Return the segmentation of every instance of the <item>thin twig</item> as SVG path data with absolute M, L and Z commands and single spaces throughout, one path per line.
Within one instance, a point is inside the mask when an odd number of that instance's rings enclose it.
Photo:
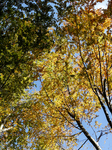
M 85 145 L 88 140 L 87 138 L 85 141 L 78 149 L 79 150 L 84 146 L 84 143 Z
M 95 135 L 97 141 L 97 136 L 95 131 L 90 123 L 89 124 L 91 127 Z

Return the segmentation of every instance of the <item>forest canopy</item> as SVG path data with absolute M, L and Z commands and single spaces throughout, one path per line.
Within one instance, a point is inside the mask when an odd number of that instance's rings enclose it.
M 8 1 L 6 0 L 0 4 L 0 54 L 0 68 L 1 72 L 0 91 L 0 133 L 1 141 L 0 148 L 4 150 L 8 148 L 9 150 L 14 149 L 34 149 L 47 150 L 74 149 L 77 147 L 78 150 L 84 147 L 87 147 L 86 143 L 90 144 L 89 148 L 93 149 L 102 150 L 103 148 L 101 141 L 102 137 L 104 140 L 106 136 L 112 134 L 112 120 L 111 116 L 112 112 L 112 50 L 112 2 L 108 0 L 107 8 L 103 9 L 96 9 L 95 6 L 100 2 L 101 4 L 104 0 L 90 0 L 86 1 L 80 0 L 63 1 L 59 0 L 55 1 L 51 0 L 44 0 L 46 1 L 36 0 L 29 1 L 19 0 L 21 1 L 14 0 Z M 100 122 L 98 118 L 102 115 L 106 119 L 105 123 Z M 41 88 L 36 84 L 36 80 L 41 83 Z M 32 87 L 34 89 L 39 89 L 31 92 Z M 80 141 L 84 138 L 83 142 Z

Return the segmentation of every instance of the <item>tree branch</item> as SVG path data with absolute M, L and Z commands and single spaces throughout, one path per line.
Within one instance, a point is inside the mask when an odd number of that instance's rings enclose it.
M 102 74 L 101 66 L 101 62 L 100 58 L 101 60 L 100 55 L 100 51 L 98 46 L 99 55 L 99 59 L 100 67 L 100 77 L 102 89 L 103 92 L 103 87 Z
M 111 128 L 112 128 L 112 123 L 108 113 L 107 112 L 105 107 L 99 96 L 97 92 L 97 89 L 94 90 L 96 90 L 96 94 L 98 98 L 100 103 L 105 115 L 108 122 Z
M 97 150 L 101 150 L 100 146 L 99 145 L 91 136 L 83 126 L 82 123 L 81 123 L 79 118 L 77 117 L 79 116 L 74 115 L 68 111 L 68 113 L 73 119 L 74 117 L 74 119 L 77 123 L 80 128 L 84 134 L 91 143 L 96 149 Z M 75 119 L 75 118 L 76 118 L 77 119 Z
M 106 90 L 106 79 L 104 79 L 104 86 L 103 93 L 105 100 L 106 103 L 108 108 L 112 115 L 112 111 L 111 106 L 110 104 L 111 104 L 109 100 L 107 99 Z
M 3 132 L 7 131 L 13 128 L 14 127 L 11 127 L 3 129 L 4 125 L 5 124 L 1 124 L 0 129 L 0 134 Z
M 79 119 L 76 120 L 76 121 L 78 125 L 84 134 L 92 144 L 96 149 L 97 150 L 101 150 L 100 146 L 98 144 L 90 135 L 87 131 L 83 126 Z
M 87 138 L 84 143 L 77 149 L 80 150 L 88 140 Z

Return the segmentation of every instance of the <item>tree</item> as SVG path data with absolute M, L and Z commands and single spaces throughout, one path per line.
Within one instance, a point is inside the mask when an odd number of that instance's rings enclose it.
M 32 135 L 35 130 L 35 136 L 43 140 L 47 148 L 52 149 L 64 149 L 63 146 L 66 145 L 66 149 L 73 149 L 74 145 L 78 145 L 80 135 L 83 134 L 85 135 L 86 139 L 79 149 L 88 141 L 92 144 L 95 149 L 100 150 L 102 149 L 99 144 L 101 137 L 109 133 L 112 133 L 112 126 L 111 115 L 112 111 L 111 104 L 111 93 L 112 89 L 111 84 L 111 66 L 112 62 L 111 57 L 111 51 L 112 47 L 111 40 L 111 25 L 110 8 L 103 12 L 101 9 L 94 10 L 96 3 L 95 1 L 76 1 L 71 3 L 71 11 L 65 11 L 64 18 L 61 17 L 63 25 L 59 30 L 58 35 L 53 30 L 55 43 L 53 52 L 44 54 L 44 61 L 38 62 L 38 67 L 42 67 L 44 69 L 38 74 L 42 86 L 41 90 L 33 96 L 35 96 L 35 104 L 29 112 L 32 113 L 31 117 L 34 125 L 35 119 L 35 115 L 33 118 L 33 112 L 38 112 L 39 116 L 43 118 L 41 125 L 38 129 L 36 125 L 33 126 Z M 103 128 L 98 121 L 98 111 L 102 109 L 106 118 L 107 122 Z M 91 127 L 93 129 L 95 136 L 93 137 L 91 133 L 89 133 L 87 126 Z M 28 118 L 29 114 L 25 114 L 24 118 Z
M 10 89 L 11 88 L 10 84 L 9 86 L 6 85 L 7 81 L 12 73 L 19 71 L 22 72 L 22 67 L 24 66 L 20 66 L 20 64 L 25 66 L 25 63 L 29 65 L 26 66 L 29 67 L 27 75 L 24 75 L 24 77 L 28 77 L 29 76 L 29 72 L 31 72 L 32 66 L 28 66 L 33 62 L 35 58 L 40 56 L 45 50 L 49 50 L 52 41 L 48 40 L 47 29 L 50 25 L 54 23 L 52 16 L 52 14 L 50 15 L 47 13 L 52 12 L 51 7 L 52 6 L 47 6 L 47 3 L 41 2 L 38 3 L 38 5 L 28 1 L 29 2 L 25 1 L 25 4 L 29 6 L 23 8 L 22 3 L 23 5 L 24 1 L 20 1 L 18 4 L 18 1 L 4 1 L 1 5 L 2 9 L 1 10 L 1 39 L 0 38 L 1 46 L 1 64 L 0 66 L 2 74 L 2 81 L 1 86 L 2 92 L 5 85 L 6 87 Z M 34 10 L 34 14 L 30 14 L 32 10 Z M 13 86 L 13 88 L 14 88 L 18 90 L 18 88 Z M 22 88 L 23 87 L 26 84 L 22 84 Z M 16 81 L 20 78 L 17 78 L 17 80 L 13 82 L 18 82 Z M 27 69 L 23 69 L 24 72 L 25 71 Z M 23 80 L 21 78 L 19 82 Z M 21 11 L 25 11 L 24 13 Z M 24 90 L 26 87 L 23 88 Z M 46 10 L 43 9 L 46 8 Z M 21 89 L 20 86 L 19 89 Z
M 9 128 L 13 126 L 13 130 L 9 130 L 0 135 L 2 140 L 1 145 L 4 149 L 8 148 L 19 149 L 27 148 L 36 149 L 42 146 L 43 149 L 56 149 L 54 150 L 64 149 L 65 144 L 67 149 L 72 149 L 79 144 L 80 135 L 84 134 L 86 138 L 83 144 L 79 146 L 79 150 L 88 140 L 97 150 L 101 150 L 101 146 L 99 144 L 101 137 L 112 132 L 111 119 L 111 77 L 111 11 L 111 3 L 109 3 L 107 10 L 95 10 L 94 7 L 98 1 L 96 2 L 93 0 L 85 2 L 86 1 L 69 1 L 71 2 L 58 0 L 54 2 L 58 11 L 58 20 L 62 26 L 58 28 L 49 35 L 47 37 L 42 34 L 39 29 L 35 26 L 36 20 L 29 20 L 29 16 L 20 20 L 17 24 L 22 24 L 18 28 L 17 32 L 12 37 L 11 42 L 15 40 L 17 35 L 17 49 L 21 48 L 22 52 L 28 49 L 24 58 L 24 62 L 19 61 L 21 65 L 21 72 L 23 84 L 24 87 L 20 86 L 21 84 L 17 83 L 22 90 L 26 88 L 35 80 L 40 80 L 42 86 L 40 91 L 34 93 L 22 92 L 17 96 L 19 89 L 14 93 L 13 83 L 18 81 L 13 77 L 7 80 L 5 89 L 11 88 L 10 92 L 12 95 L 8 102 L 11 103 L 7 106 L 4 99 L 5 95 L 3 92 L 1 103 L 2 108 L 1 111 L 3 117 L 6 112 L 6 117 L 2 118 L 6 128 L 5 129 Z M 44 51 L 42 50 L 41 56 L 38 54 L 37 49 L 41 51 L 43 47 L 43 37 L 40 41 L 39 39 L 41 35 L 49 39 L 47 43 L 51 42 L 50 46 L 51 50 Z M 98 121 L 98 111 L 102 109 L 107 120 L 107 124 L 105 124 L 105 128 L 100 125 Z M 38 43 L 36 48 L 36 42 L 31 39 L 30 35 L 39 40 L 40 44 Z M 24 73 L 30 80 L 26 85 L 24 79 Z M 15 53 L 20 56 L 20 51 L 13 51 L 12 56 L 15 57 Z M 95 136 L 90 133 L 89 132 L 87 127 L 91 127 Z M 8 71 L 5 66 L 3 70 L 6 77 Z M 2 86 L 5 80 L 2 74 Z M 7 37 L 4 41 L 4 45 L 8 41 Z M 33 17 L 40 16 L 37 12 Z M 31 76 L 29 77 L 26 71 L 30 72 Z M 29 140 L 32 145 L 27 145 Z M 50 39 L 53 39 L 54 43 L 52 43 Z M 42 26 L 43 30 L 46 23 Z M 21 29 L 25 32 L 20 33 Z M 30 5 L 32 4 L 27 2 L 26 4 Z M 34 2 L 31 6 L 35 6 Z M 25 41 L 26 37 L 30 37 Z M 39 33 L 36 34 L 36 29 Z M 19 68 L 17 72 L 19 75 Z M 5 105 L 4 110 L 3 109 L 4 103 Z M 10 29 L 14 26 L 10 26 Z M 29 33 L 29 28 L 31 29 Z M 28 45 L 30 40 L 30 45 Z M 20 8 L 19 4 L 18 8 Z
M 0 33 L 1 34 L 0 39 L 0 70 L 1 70 L 0 74 L 1 78 L 0 83 L 0 128 L 1 144 L 1 148 L 7 149 L 7 147 L 14 148 L 21 148 L 25 145 L 27 140 L 25 139 L 26 135 L 24 135 L 25 131 L 26 124 L 22 126 L 24 120 L 19 120 L 21 116 L 20 112 L 26 107 L 30 107 L 28 101 L 21 100 L 22 95 L 26 93 L 24 90 L 30 87 L 30 88 L 34 85 L 34 81 L 38 79 L 37 70 L 36 59 L 41 59 L 41 57 L 45 52 L 50 50 L 50 47 L 53 41 L 49 36 L 48 27 L 54 24 L 53 11 L 52 7 L 48 3 L 49 1 L 45 2 L 39 1 L 37 4 L 36 1 L 13 1 L 14 0 L 8 1 L 6 0 L 0 3 Z M 30 122 L 25 122 L 28 124 Z M 38 70 L 39 72 L 39 67 Z M 20 126 L 21 123 L 21 128 Z

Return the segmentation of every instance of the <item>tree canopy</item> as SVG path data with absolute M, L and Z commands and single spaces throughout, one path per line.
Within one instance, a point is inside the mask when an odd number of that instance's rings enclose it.
M 36 59 L 40 60 L 45 51 L 49 52 L 51 45 L 53 42 L 49 36 L 48 27 L 53 26 L 55 21 L 53 17 L 53 11 L 51 5 L 48 5 L 47 2 L 43 2 L 39 1 L 38 3 L 30 1 L 5 1 L 0 4 L 1 9 L 0 18 L 1 25 L 0 26 L 0 35 L 1 33 L 0 40 L 0 66 L 1 74 L 0 90 L 1 94 L 0 99 L 0 116 L 1 128 L 6 127 L 10 127 L 6 129 L 10 129 L 13 125 L 13 128 L 17 122 L 17 118 L 20 117 L 21 108 L 19 108 L 19 105 L 27 105 L 27 100 L 26 102 L 20 101 L 25 89 L 33 86 L 35 81 L 38 77 L 37 71 L 38 69 L 36 63 Z M 22 132 L 21 136 L 16 133 L 15 135 L 15 130 L 13 130 L 12 135 L 8 136 L 8 140 L 6 137 L 6 143 L 11 140 L 11 147 L 16 148 L 13 143 L 17 142 L 16 144 L 19 148 L 19 143 L 15 140 L 20 136 L 20 140 L 22 140 Z M 20 129 L 18 128 L 18 134 Z M 21 127 L 24 129 L 25 131 L 25 127 Z M 16 138 L 14 137 L 16 134 Z
M 100 140 L 104 136 L 112 133 L 112 122 L 111 118 L 112 110 L 112 84 L 111 86 L 112 78 L 112 31 L 112 3 L 110 0 L 108 3 L 107 9 L 94 9 L 98 2 L 103 2 L 103 0 L 76 1 L 56 1 L 20 1 L 20 3 L 17 1 L 7 1 L 1 4 L 1 24 L 0 28 L 1 34 L 0 42 L 1 60 L 0 64 L 1 72 L 1 98 L 0 102 L 1 126 L 1 145 L 2 149 L 11 148 L 21 149 L 24 148 L 52 150 L 53 149 L 73 149 L 76 145 L 80 150 L 88 140 L 94 149 L 103 150 Z M 32 93 L 29 89 L 35 85 L 35 81 L 39 81 L 41 84 L 41 89 Z M 102 114 L 106 119 L 105 124 L 101 124 L 98 120 L 100 110 L 104 110 Z M 53 16 L 53 8 L 51 4 L 52 2 L 57 10 L 57 20 L 58 24 L 56 26 Z M 84 143 L 80 144 L 80 138 L 82 134 L 86 137 Z M 94 131 L 90 133 L 88 128 L 90 128 Z

